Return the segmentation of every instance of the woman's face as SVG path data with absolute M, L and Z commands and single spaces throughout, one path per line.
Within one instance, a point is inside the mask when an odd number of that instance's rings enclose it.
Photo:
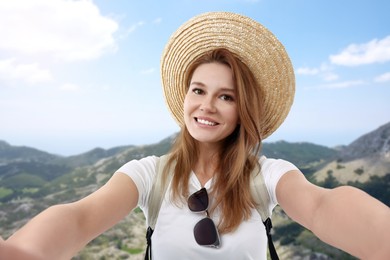
M 235 129 L 239 121 L 236 100 L 236 93 L 231 70 L 228 66 L 218 63 L 205 63 L 196 68 L 193 74 L 188 91 L 185 97 L 184 104 L 184 118 L 187 129 L 193 138 L 202 143 L 217 143 L 229 136 Z

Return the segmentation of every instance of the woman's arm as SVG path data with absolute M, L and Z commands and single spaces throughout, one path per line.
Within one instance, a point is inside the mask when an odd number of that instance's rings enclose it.
M 390 259 L 390 208 L 361 190 L 348 186 L 344 186 L 333 189 L 325 189 L 314 185 L 307 181 L 303 174 L 298 171 L 292 171 L 285 174 L 280 180 L 276 189 L 277 198 L 280 205 L 291 218 L 309 229 L 324 242 L 341 249 L 361 259 Z
M 69 259 L 73 256 L 91 240 L 111 227 L 122 219 L 137 205 L 138 197 L 138 191 L 133 181 L 126 175 L 119 173 L 114 175 L 105 185 L 95 192 L 88 196 L 76 202 L 67 204 L 52 206 L 35 217 L 23 227 L 5 241 L 0 241 L 0 259 Z

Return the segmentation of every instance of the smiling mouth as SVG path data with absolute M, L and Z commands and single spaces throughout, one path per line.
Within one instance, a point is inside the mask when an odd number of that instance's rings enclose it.
M 218 124 L 219 123 L 209 121 L 207 120 L 196 118 L 195 119 L 196 121 L 201 124 L 210 126 L 214 126 Z

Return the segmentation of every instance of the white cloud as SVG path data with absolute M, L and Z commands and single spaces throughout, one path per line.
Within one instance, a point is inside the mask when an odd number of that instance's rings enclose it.
M 371 40 L 367 43 L 359 44 L 352 44 L 348 46 L 338 54 L 330 56 L 330 61 L 334 64 L 348 66 L 356 66 L 365 64 L 382 63 L 390 61 L 390 35 L 380 40 L 376 39 Z
M 376 77 L 375 77 L 374 81 L 379 83 L 388 82 L 390 81 L 390 72 L 386 72 L 388 73 L 385 73 Z
M 133 24 L 126 29 L 119 37 L 121 39 L 127 38 L 128 36 L 139 28 L 143 26 L 145 23 L 144 21 L 140 21 L 138 22 Z
M 112 35 L 118 30 L 118 24 L 113 20 L 100 14 L 99 10 L 95 4 L 90 0 L 14 0 L 10 1 L 0 1 L 0 51 L 10 52 L 23 55 L 40 54 L 48 55 L 65 61 L 86 60 L 96 58 L 108 51 L 112 51 L 116 49 L 115 41 Z
M 339 77 L 336 73 L 330 72 L 325 72 L 322 76 L 323 79 L 328 82 L 330 81 L 334 81 L 338 79 L 339 79 Z
M 303 67 L 297 69 L 296 72 L 298 75 L 313 76 L 317 76 L 321 78 L 326 81 L 333 81 L 338 79 L 339 77 L 336 73 L 332 72 L 333 68 L 327 64 L 325 63 L 323 63 L 319 68 L 315 68 Z
M 80 91 L 81 87 L 77 85 L 72 83 L 66 83 L 60 86 L 60 90 L 62 90 L 68 92 L 75 92 Z
M 320 71 L 319 69 L 315 68 L 301 67 L 303 68 L 298 68 L 296 71 L 297 74 L 304 75 L 317 75 Z
M 321 85 L 320 88 L 336 89 L 339 88 L 347 88 L 356 86 L 365 84 L 367 83 L 361 80 L 356 80 L 354 81 L 349 81 L 339 82 L 327 84 Z
M 8 59 L 4 60 L 0 60 L 0 79 L 7 80 L 12 80 L 19 79 L 32 84 L 37 83 L 49 81 L 52 79 L 51 73 L 48 70 L 40 68 L 37 63 L 31 63 L 27 64 L 19 63 L 14 59 Z
M 145 24 L 145 22 L 141 21 L 138 22 L 130 26 L 127 30 L 127 34 L 129 34 L 133 32 Z

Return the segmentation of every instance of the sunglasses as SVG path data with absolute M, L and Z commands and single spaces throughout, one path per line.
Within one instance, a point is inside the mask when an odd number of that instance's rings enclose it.
M 220 244 L 220 240 L 218 231 L 213 221 L 210 217 L 208 211 L 209 200 L 207 191 L 204 187 L 198 191 L 192 194 L 188 199 L 188 206 L 191 211 L 196 213 L 200 213 L 205 212 L 207 216 L 201 220 L 195 225 L 194 230 L 194 236 L 196 241 L 199 245 L 212 247 L 219 248 Z

